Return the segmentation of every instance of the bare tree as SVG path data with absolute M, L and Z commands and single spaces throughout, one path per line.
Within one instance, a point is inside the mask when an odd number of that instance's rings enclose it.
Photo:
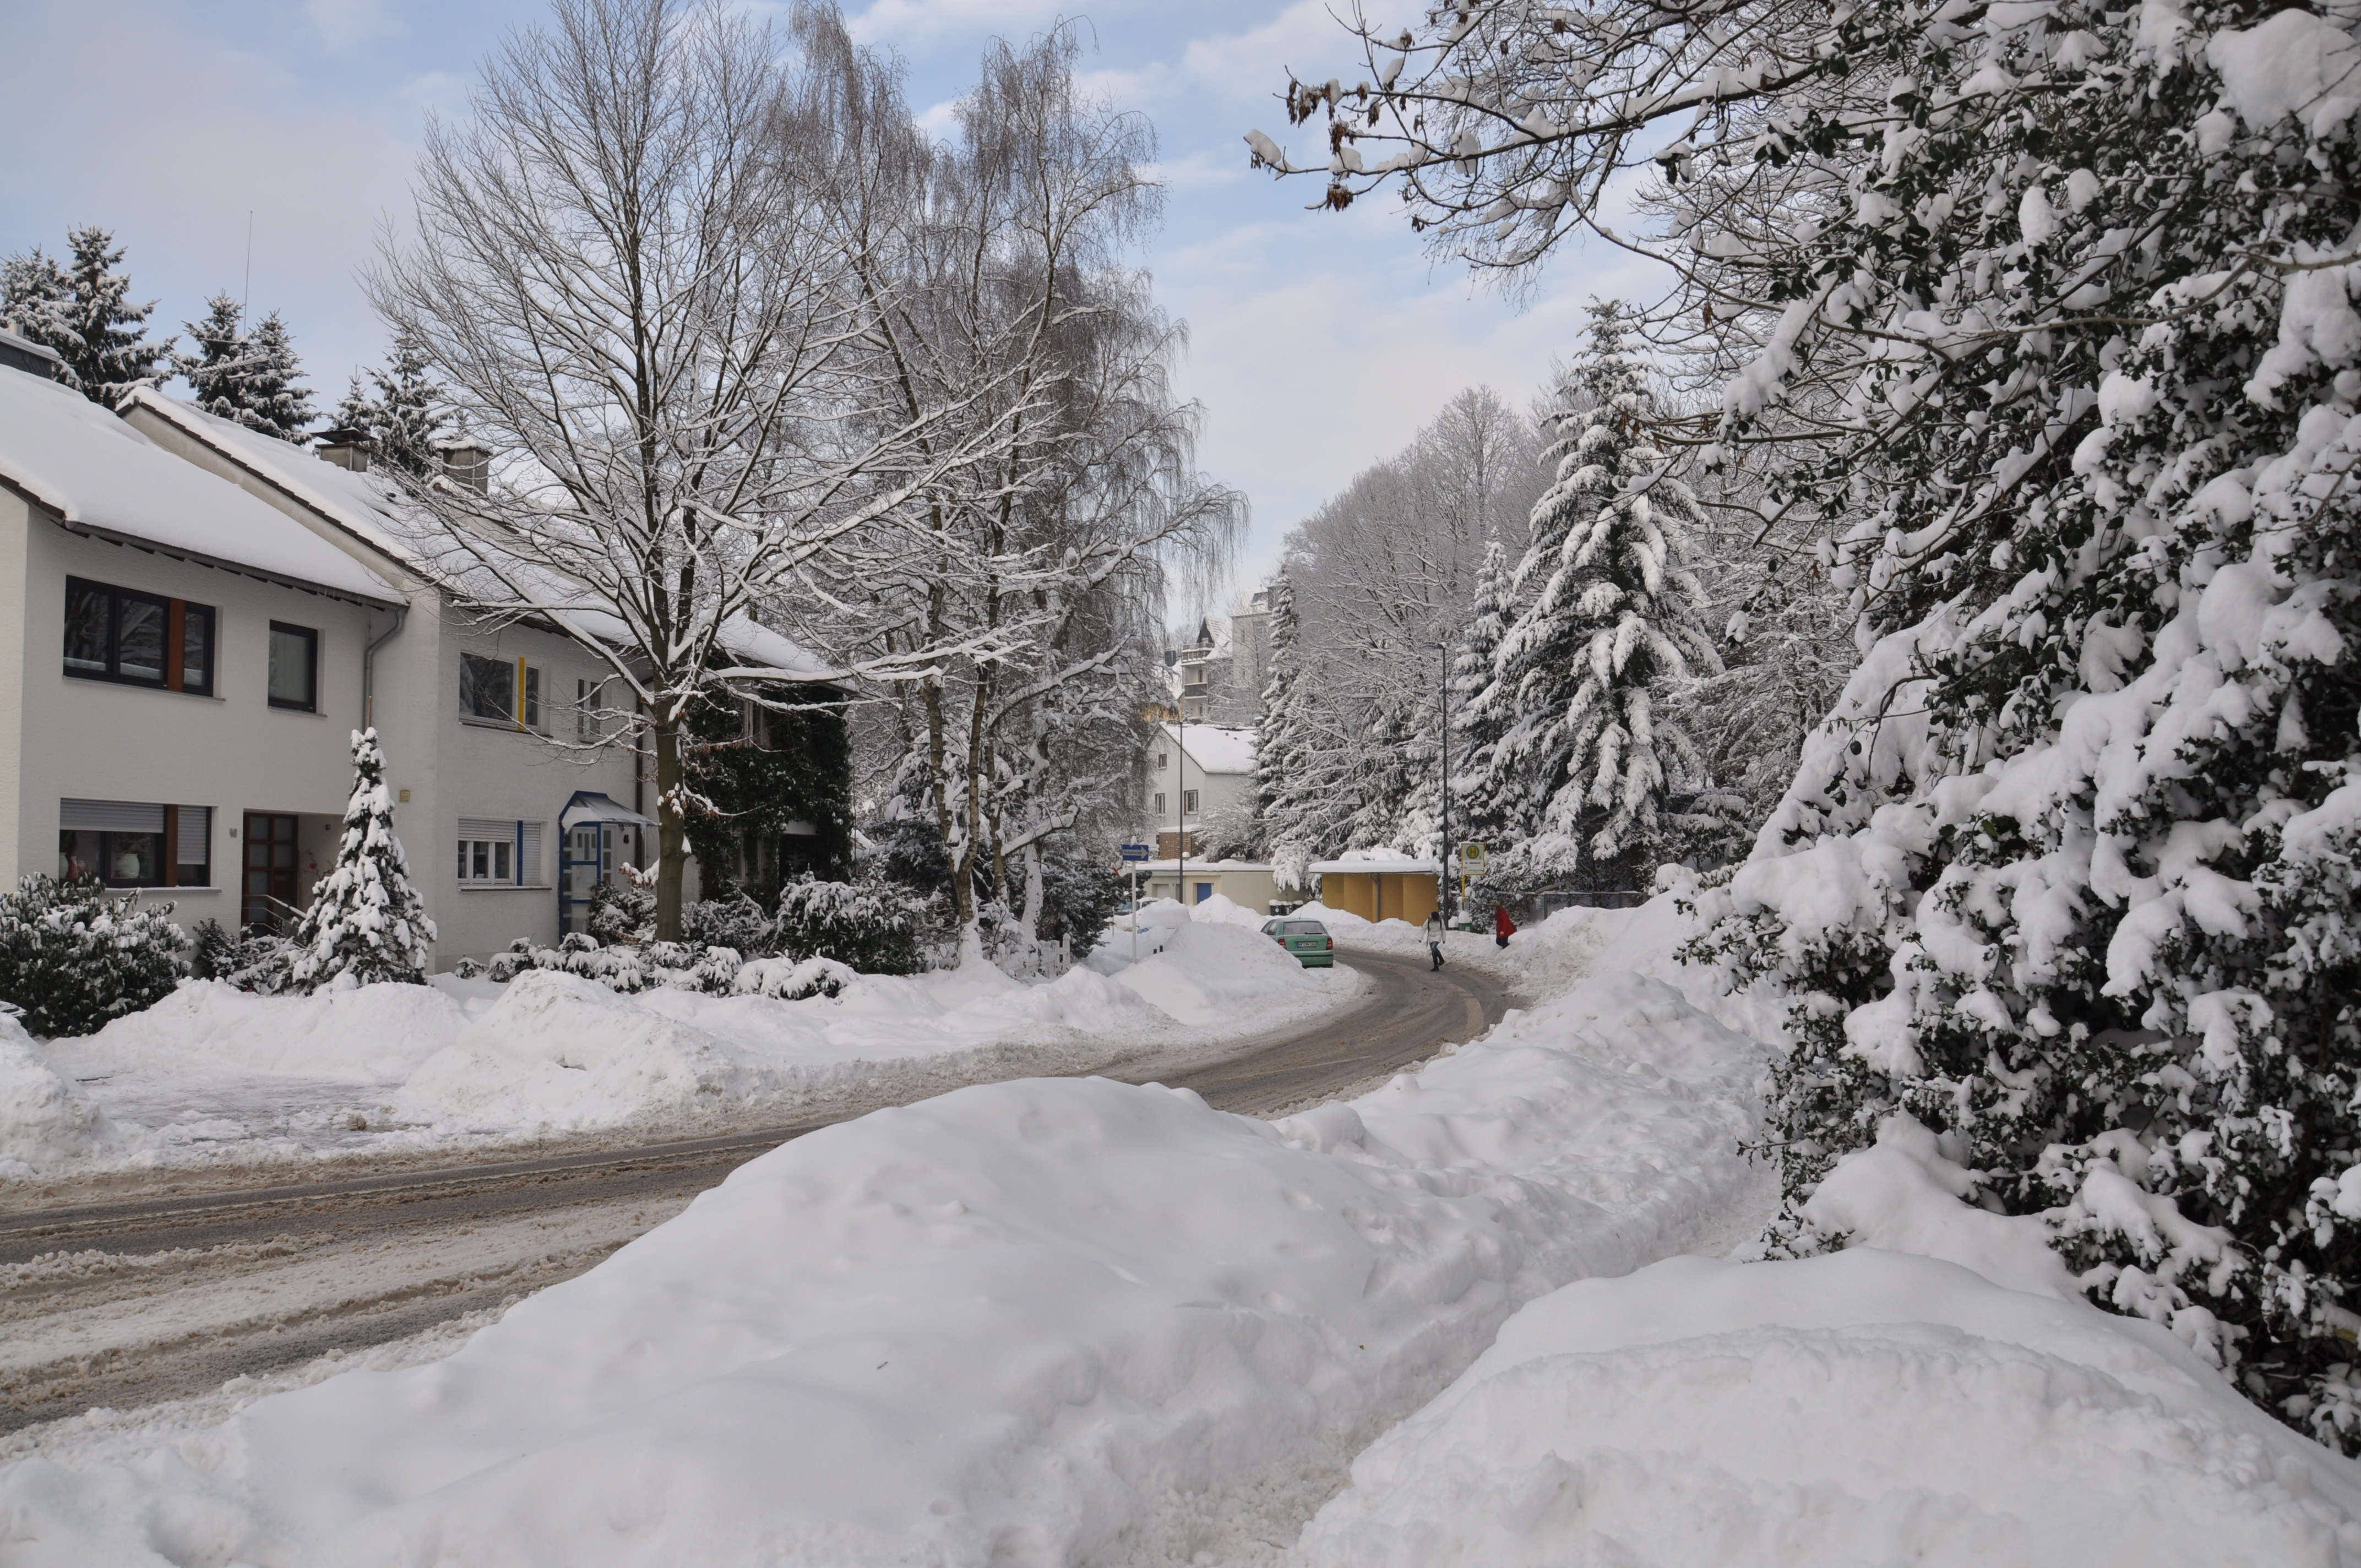
M 957 436 L 990 454 L 905 506 L 917 542 L 868 583 L 880 660 L 950 649 L 899 690 L 911 749 L 904 771 L 932 814 L 946 861 L 962 962 L 978 959 L 986 898 L 1028 937 L 1041 910 L 1043 844 L 1114 809 L 1130 772 L 1169 574 L 1177 568 L 1209 576 L 1234 549 L 1244 505 L 1193 470 L 1195 410 L 1172 397 L 1168 375 L 1182 334 L 1156 310 L 1143 277 L 1124 269 L 1125 247 L 1156 219 L 1159 195 L 1141 168 L 1154 154 L 1146 123 L 1083 96 L 1073 78 L 1073 32 L 1063 27 L 1020 50 L 996 42 L 986 54 L 981 83 L 958 107 L 959 141 L 906 160 L 914 218 L 893 230 L 896 244 L 863 252 L 882 351 L 902 391 L 901 417 L 915 422 L 931 407 L 962 411 L 926 437 L 928 447 Z
M 415 489 L 466 602 L 489 616 L 532 616 L 557 626 L 615 671 L 617 739 L 653 750 L 659 819 L 658 933 L 677 936 L 686 859 L 683 727 L 691 705 L 715 684 L 843 679 L 757 622 L 757 610 L 792 629 L 816 576 L 858 575 L 840 558 L 889 548 L 894 520 L 991 444 L 993 417 L 948 425 L 937 386 L 910 401 L 873 353 L 878 302 L 864 291 L 860 236 L 840 224 L 840 186 L 861 174 L 866 148 L 826 60 L 716 3 L 690 8 L 667 0 L 556 0 L 550 24 L 516 31 L 486 65 L 466 124 L 430 122 L 407 234 L 389 234 L 367 286 L 379 311 L 441 366 L 465 424 L 496 452 L 487 494 L 440 481 Z M 805 42 L 827 16 L 805 13 L 792 29 Z

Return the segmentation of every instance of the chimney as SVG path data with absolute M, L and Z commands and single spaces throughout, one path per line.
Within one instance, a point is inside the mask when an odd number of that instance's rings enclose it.
M 369 466 L 368 450 L 371 439 L 365 432 L 346 428 L 335 428 L 321 433 L 317 449 L 320 457 L 330 464 L 353 472 L 367 472 Z
M 63 380 L 63 360 L 55 351 L 19 336 L 16 330 L 16 323 L 12 319 L 0 326 L 0 366 L 54 380 Z
M 456 483 L 483 493 L 489 489 L 489 453 L 488 448 L 471 438 L 461 437 L 439 445 L 445 475 Z

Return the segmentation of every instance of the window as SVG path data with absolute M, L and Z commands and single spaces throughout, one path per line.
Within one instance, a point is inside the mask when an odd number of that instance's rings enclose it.
M 600 738 L 600 724 L 598 710 L 605 683 L 594 683 L 587 679 L 577 679 L 577 740 L 585 743 L 594 742 Z
M 458 859 L 457 874 L 460 881 L 513 883 L 513 839 L 461 839 L 458 842 Z
M 273 621 L 269 625 L 268 688 L 269 707 L 308 712 L 317 712 L 317 630 Z
M 1183 791 L 1183 811 L 1193 813 L 1200 811 L 1200 791 L 1193 789 Z
M 456 845 L 456 874 L 462 884 L 537 886 L 541 884 L 541 842 L 544 823 L 463 817 L 459 820 Z
M 210 696 L 216 613 L 211 607 L 70 577 L 66 587 L 63 665 L 66 675 Z
M 1155 765 L 1157 770 L 1160 772 L 1166 769 L 1169 764 L 1169 756 L 1167 752 L 1160 751 L 1157 753 Z
M 210 807 L 143 803 L 69 799 L 60 801 L 58 873 L 60 879 L 95 878 L 113 887 L 210 886 Z
M 475 721 L 540 730 L 543 725 L 543 671 L 521 659 L 512 660 L 462 652 L 461 658 L 460 707 L 463 717 Z M 521 714 L 518 702 L 520 691 L 522 698 Z
M 1159 817 L 1168 809 L 1166 794 L 1159 792 L 1154 795 L 1154 810 Z

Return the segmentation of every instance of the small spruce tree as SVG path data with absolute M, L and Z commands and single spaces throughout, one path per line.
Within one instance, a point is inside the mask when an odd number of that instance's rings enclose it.
M 308 992 L 348 973 L 358 982 L 423 982 L 435 929 L 409 878 L 406 856 L 394 834 L 392 806 L 376 730 L 372 728 L 351 736 L 356 776 L 345 816 L 345 831 L 335 868 L 319 884 L 292 939 L 299 952 L 291 979 L 291 989 Z

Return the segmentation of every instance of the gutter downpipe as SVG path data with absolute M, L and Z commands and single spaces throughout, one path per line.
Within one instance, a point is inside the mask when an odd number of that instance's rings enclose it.
M 374 729 L 374 685 L 373 661 L 376 651 L 404 629 L 410 607 L 405 603 L 394 610 L 394 623 L 386 633 L 365 645 L 363 666 L 363 729 Z

